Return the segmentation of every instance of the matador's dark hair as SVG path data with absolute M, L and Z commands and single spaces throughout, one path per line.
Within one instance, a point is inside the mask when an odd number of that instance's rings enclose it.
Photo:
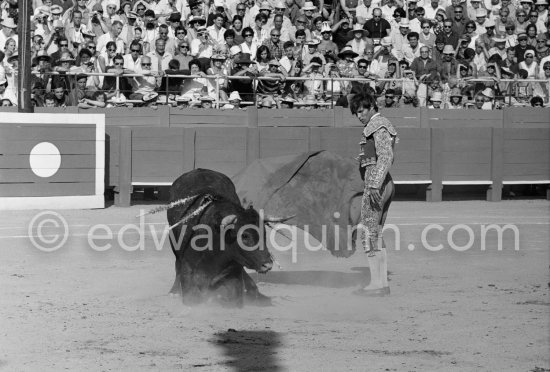
M 358 110 L 362 107 L 364 109 L 368 110 L 373 109 L 378 112 L 377 102 L 372 89 L 369 85 L 368 87 L 363 88 L 362 91 L 355 95 L 351 98 L 349 107 L 353 115 L 356 115 Z

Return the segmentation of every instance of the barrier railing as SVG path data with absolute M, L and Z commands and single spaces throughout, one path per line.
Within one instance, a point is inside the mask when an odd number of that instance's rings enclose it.
M 121 94 L 121 78 L 127 78 L 153 76 L 165 79 L 165 89 L 156 91 L 157 93 L 165 95 L 166 101 L 161 103 L 167 104 L 171 103 L 169 97 L 182 94 L 190 94 L 179 90 L 175 91 L 169 90 L 170 84 L 170 79 L 182 79 L 186 80 L 197 79 L 214 80 L 214 107 L 219 108 L 222 104 L 229 103 L 220 97 L 220 80 L 244 80 L 251 81 L 252 93 L 254 100 L 242 102 L 249 105 L 258 103 L 258 96 L 267 96 L 271 94 L 257 93 L 258 81 L 275 81 L 286 82 L 290 81 L 311 82 L 314 86 L 317 81 L 329 86 L 331 90 L 324 89 L 306 93 L 316 97 L 316 105 L 333 107 L 337 98 L 345 93 L 341 91 L 334 91 L 334 82 L 361 83 L 367 84 L 394 83 L 401 84 L 401 88 L 406 84 L 415 83 L 415 91 L 419 93 L 418 83 L 405 77 L 397 78 L 375 78 L 323 77 L 289 77 L 281 78 L 262 76 L 201 75 L 176 75 L 154 72 L 149 75 L 133 73 L 124 73 L 120 74 L 110 73 L 97 73 L 69 72 L 65 73 L 55 72 L 35 73 L 36 75 L 67 76 L 83 75 L 92 76 L 115 77 L 115 83 L 113 97 L 119 99 Z M 504 84 L 506 89 L 501 89 L 501 97 L 508 101 L 508 105 L 512 106 L 512 99 L 515 99 L 517 103 L 527 105 L 528 101 L 534 94 L 520 94 L 520 85 L 527 86 L 535 84 L 547 87 L 542 97 L 546 104 L 550 104 L 550 79 L 500 79 L 484 77 L 484 78 L 457 79 L 457 86 L 463 86 L 470 84 Z M 126 103 L 142 104 L 141 100 L 127 100 Z M 402 96 L 404 92 L 397 92 L 396 97 Z M 200 95 L 195 92 L 193 96 L 196 98 Z M 74 89 L 73 85 L 67 88 Z

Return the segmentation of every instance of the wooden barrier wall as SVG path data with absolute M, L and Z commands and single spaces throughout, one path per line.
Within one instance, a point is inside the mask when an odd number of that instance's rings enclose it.
M 182 173 L 198 167 L 214 169 L 232 175 L 255 159 L 325 149 L 346 157 L 356 157 L 361 123 L 345 108 L 309 110 L 271 110 L 251 108 L 235 111 L 169 108 L 165 106 L 154 108 L 118 108 L 83 110 L 69 108 L 62 110 L 41 108 L 40 112 L 106 113 L 106 185 L 115 187 L 117 204 L 129 205 L 132 186 L 169 185 Z M 398 129 L 399 137 L 392 174 L 397 184 L 426 184 L 428 188 L 427 199 L 433 201 L 441 200 L 443 187 L 447 185 L 479 184 L 488 186 L 488 200 L 500 200 L 503 184 L 526 183 L 550 183 L 550 109 L 512 108 L 499 111 L 461 110 L 437 110 L 401 108 L 382 110 L 382 114 L 390 119 Z

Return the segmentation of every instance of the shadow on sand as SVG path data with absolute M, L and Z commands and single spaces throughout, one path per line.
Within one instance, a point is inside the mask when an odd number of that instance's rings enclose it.
M 370 272 L 368 267 L 353 267 L 351 272 L 325 271 L 272 271 L 266 274 L 260 274 L 254 273 L 250 276 L 257 282 L 296 285 L 307 285 L 319 287 L 338 288 L 343 288 L 361 285 L 367 285 L 370 280 Z
M 281 371 L 284 369 L 279 365 L 276 355 L 278 350 L 282 345 L 279 333 L 267 330 L 257 331 L 237 331 L 230 328 L 228 331 L 215 334 L 212 342 L 223 349 L 224 355 L 229 359 L 222 364 L 231 370 L 240 372 L 243 371 Z

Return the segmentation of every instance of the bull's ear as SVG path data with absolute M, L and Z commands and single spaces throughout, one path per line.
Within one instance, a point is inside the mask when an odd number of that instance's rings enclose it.
M 233 214 L 231 215 L 225 216 L 222 220 L 220 225 L 222 229 L 225 229 L 225 227 L 231 224 L 235 224 L 237 220 L 237 216 Z

